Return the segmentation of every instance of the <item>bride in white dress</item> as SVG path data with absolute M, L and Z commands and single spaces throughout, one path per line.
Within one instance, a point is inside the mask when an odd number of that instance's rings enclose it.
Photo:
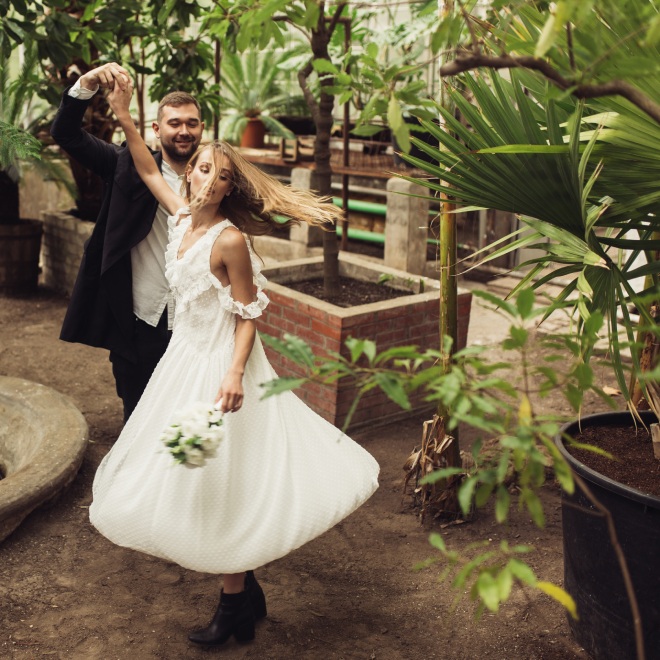
M 170 212 L 170 240 L 166 255 L 166 273 L 176 301 L 173 336 L 139 403 L 110 452 L 102 461 L 94 480 L 90 520 L 101 533 L 116 544 L 158 556 L 194 570 L 224 575 L 220 603 L 209 627 L 189 634 L 190 641 L 205 645 L 220 645 L 233 635 L 241 642 L 254 638 L 254 622 L 266 615 L 265 598 L 252 570 L 278 558 L 323 533 L 364 503 L 376 491 L 379 468 L 372 456 L 290 393 L 262 400 L 260 385 L 276 376 L 265 355 L 254 322 L 268 303 L 258 261 L 252 251 L 248 236 L 273 230 L 273 214 L 317 224 L 336 218 L 336 208 L 308 192 L 292 189 L 259 171 L 223 142 L 200 147 L 186 168 L 186 198 L 173 194 L 135 128 L 128 109 L 132 90 L 130 81 L 116 81 L 108 98 L 124 130 L 138 172 L 160 203 Z M 204 467 L 189 469 L 175 464 L 158 437 L 177 411 L 196 401 L 219 402 L 223 411 L 225 435 L 216 454 Z

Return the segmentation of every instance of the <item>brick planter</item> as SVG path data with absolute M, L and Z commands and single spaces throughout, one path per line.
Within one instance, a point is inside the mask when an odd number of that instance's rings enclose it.
M 323 276 L 323 257 L 301 259 L 266 268 L 263 272 L 269 281 L 267 293 L 271 301 L 258 322 L 258 331 L 277 337 L 289 332 L 305 340 L 318 355 L 333 351 L 348 356 L 344 342 L 349 337 L 373 339 L 380 351 L 395 346 L 415 344 L 423 348 L 439 347 L 439 282 L 383 266 L 343 252 L 340 256 L 340 275 L 361 280 L 377 282 L 380 275 L 384 273 L 394 276 L 387 285 L 410 291 L 412 295 L 348 308 L 342 308 L 287 288 L 286 283 Z M 309 384 L 296 391 L 297 395 L 325 419 L 338 426 L 343 424 L 356 394 L 356 386 L 345 380 L 332 385 Z M 382 392 L 374 390 L 362 399 L 351 421 L 351 428 L 388 422 L 409 415 L 411 411 L 403 411 Z M 466 343 L 472 295 L 469 291 L 459 291 L 458 307 L 459 325 L 458 347 L 464 347 Z M 301 370 L 281 355 L 267 348 L 268 358 L 279 375 L 301 376 Z M 432 408 L 419 395 L 412 402 L 414 412 Z M 420 280 L 424 281 L 425 293 L 419 293 Z

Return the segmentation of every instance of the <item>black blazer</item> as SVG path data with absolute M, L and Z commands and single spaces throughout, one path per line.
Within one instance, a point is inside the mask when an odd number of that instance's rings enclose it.
M 91 236 L 86 243 L 82 260 L 60 335 L 60 339 L 108 349 L 132 361 L 137 361 L 133 338 L 134 319 L 132 293 L 132 275 L 130 250 L 147 236 L 151 228 L 158 204 L 138 175 L 128 148 L 109 144 L 91 135 L 82 129 L 82 118 L 90 102 L 71 97 L 66 89 L 51 128 L 51 136 L 69 155 L 101 177 L 104 183 L 102 205 Z M 158 151 L 153 155 L 160 168 L 162 164 L 162 154 Z

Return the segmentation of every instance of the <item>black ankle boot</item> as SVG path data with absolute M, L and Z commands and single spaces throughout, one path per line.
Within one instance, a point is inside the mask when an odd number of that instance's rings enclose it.
M 232 635 L 240 642 L 246 642 L 254 639 L 255 634 L 254 625 L 255 619 L 250 598 L 248 592 L 245 590 L 236 594 L 227 594 L 222 591 L 219 605 L 211 622 L 207 628 L 195 631 L 189 634 L 188 639 L 195 643 L 208 646 L 213 646 L 225 643 Z
M 263 590 L 254 576 L 254 571 L 247 571 L 245 577 L 245 591 L 248 592 L 252 605 L 255 621 L 265 618 L 267 614 L 266 602 Z

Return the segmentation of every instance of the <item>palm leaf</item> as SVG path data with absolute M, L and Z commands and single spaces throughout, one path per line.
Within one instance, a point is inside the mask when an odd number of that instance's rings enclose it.
M 650 254 L 657 246 L 649 241 L 659 216 L 660 149 L 650 149 L 648 172 L 632 155 L 646 136 L 649 145 L 660 144 L 660 128 L 624 102 L 606 100 L 592 106 L 564 99 L 559 103 L 544 96 L 544 89 L 537 85 L 532 92 L 520 82 L 528 77 L 513 71 L 510 82 L 493 73 L 489 82 L 480 76 L 465 76 L 464 82 L 477 103 L 470 104 L 457 89 L 450 94 L 473 133 L 441 107 L 437 110 L 458 140 L 433 123 L 422 121 L 423 128 L 434 136 L 440 146 L 425 143 L 413 136 L 412 142 L 436 162 L 428 163 L 407 155 L 404 159 L 425 171 L 431 179 L 408 178 L 437 192 L 444 192 L 460 203 L 516 213 L 532 232 L 507 244 L 484 249 L 483 263 L 523 246 L 540 248 L 544 254 L 522 265 L 532 269 L 517 288 L 523 287 L 536 277 L 535 287 L 551 281 L 555 275 L 570 279 L 557 298 L 558 306 L 571 299 L 578 314 L 578 329 L 596 311 L 607 317 L 614 368 L 621 391 L 627 392 L 619 350 L 630 341 L 631 329 L 625 328 L 626 341 L 622 343 L 618 334 L 618 317 L 637 296 L 630 283 L 636 276 L 660 274 L 660 267 Z M 644 267 L 632 266 L 641 250 L 650 258 Z

